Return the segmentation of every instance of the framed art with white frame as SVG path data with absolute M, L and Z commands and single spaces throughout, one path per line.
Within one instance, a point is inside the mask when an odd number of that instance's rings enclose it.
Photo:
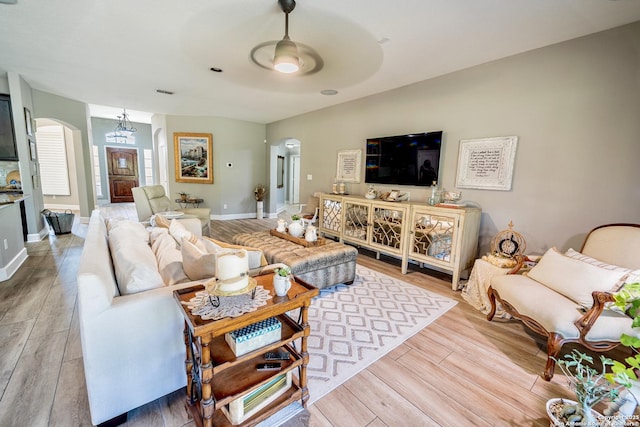
M 361 162 L 362 150 L 356 149 L 358 150 L 342 150 L 338 151 L 337 162 L 336 180 L 343 182 L 359 183 L 360 181 Z
M 456 187 L 462 188 L 496 190 L 507 191 L 511 190 L 512 180 L 518 136 L 509 136 L 507 137 L 498 137 L 460 141 Z

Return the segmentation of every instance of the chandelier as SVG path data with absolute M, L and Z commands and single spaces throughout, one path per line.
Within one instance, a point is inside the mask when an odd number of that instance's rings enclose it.
M 117 116 L 119 121 L 114 131 L 114 135 L 117 139 L 117 137 L 126 137 L 130 136 L 137 131 L 130 121 L 126 112 L 126 108 L 124 108 L 122 115 Z

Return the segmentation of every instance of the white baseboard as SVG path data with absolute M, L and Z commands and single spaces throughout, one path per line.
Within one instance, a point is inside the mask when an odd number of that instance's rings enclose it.
M 244 213 L 243 214 L 239 214 L 217 215 L 211 215 L 209 219 L 216 220 L 223 220 L 246 219 L 255 219 L 258 215 L 255 213 Z M 277 214 L 270 213 L 272 214 L 265 214 L 264 217 L 270 219 L 277 218 Z
M 32 234 L 28 234 L 27 237 L 27 242 L 33 243 L 34 242 L 38 242 L 44 239 L 49 234 L 49 230 L 47 226 L 45 224 L 45 227 L 41 229 L 38 233 Z
M 217 215 L 213 215 L 212 214 L 211 219 L 216 220 L 226 220 L 241 219 L 245 219 L 256 218 L 256 213 L 244 213 L 242 214 L 237 214 Z
M 51 209 L 66 210 L 79 211 L 80 209 L 79 205 L 56 204 L 55 204 L 47 203 L 44 205 L 45 209 Z
M 24 248 L 3 268 L 0 268 L 0 281 L 5 281 L 11 278 L 13 275 L 28 257 L 27 250 L 28 249 Z

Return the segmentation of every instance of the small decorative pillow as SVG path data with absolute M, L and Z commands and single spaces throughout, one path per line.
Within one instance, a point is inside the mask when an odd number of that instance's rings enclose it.
M 153 224 L 157 227 L 169 229 L 170 227 L 170 223 L 167 219 L 167 218 L 162 215 L 154 215 L 152 223 Z
M 132 232 L 130 228 L 118 226 L 111 231 L 108 236 L 109 246 L 113 263 L 118 286 L 121 295 L 131 294 L 165 286 L 164 282 L 158 271 L 158 265 L 154 254 L 147 242 Z
M 249 268 L 254 269 L 259 267 L 266 266 L 268 263 L 264 255 L 262 250 L 250 247 L 243 246 L 239 245 L 230 244 L 225 242 L 215 240 L 207 237 L 203 237 L 201 241 L 208 242 L 215 247 L 219 248 L 228 249 L 242 249 L 247 251 L 249 259 Z
M 640 272 L 640 270 L 636 271 L 635 276 L 632 270 L 627 268 L 607 263 L 576 251 L 571 248 L 564 254 L 570 258 L 577 259 L 604 269 L 619 272 L 626 273 L 617 284 L 608 291 L 613 292 L 617 292 L 624 284 L 633 283 L 629 281 L 630 278 L 637 277 Z
M 108 232 L 109 233 L 113 232 L 115 229 L 122 228 L 128 230 L 128 232 L 134 235 L 138 238 L 143 240 L 147 243 L 149 243 L 149 231 L 141 223 L 123 218 L 111 218 L 113 219 L 108 219 L 106 223 Z
M 201 249 L 197 245 L 186 239 L 182 239 L 181 250 L 183 262 L 183 269 L 190 280 L 197 280 L 215 277 L 216 273 L 216 252 L 209 252 L 205 249 Z
M 159 233 L 157 238 L 153 242 L 151 247 L 157 259 L 159 272 L 165 284 L 170 285 L 189 281 L 188 276 L 184 273 L 181 250 L 177 248 L 175 240 L 171 237 L 166 229 L 159 229 L 164 231 L 164 233 Z
M 152 247 L 154 245 L 155 241 L 164 235 L 171 237 L 169 234 L 169 230 L 167 228 L 153 227 L 151 229 L 150 227 L 149 238 L 149 243 Z M 174 247 L 177 247 L 175 240 L 173 240 Z
M 544 255 L 537 264 L 528 274 L 530 278 L 539 282 L 572 300 L 584 307 L 591 307 L 593 303 L 592 291 L 611 291 L 627 273 L 609 270 L 575 259 L 570 258 L 558 252 L 556 248 L 551 248 Z
M 190 231 L 182 224 L 177 219 L 172 219 L 169 228 L 169 232 L 178 244 L 181 245 L 183 240 L 184 239 L 194 244 L 198 243 L 198 237 Z

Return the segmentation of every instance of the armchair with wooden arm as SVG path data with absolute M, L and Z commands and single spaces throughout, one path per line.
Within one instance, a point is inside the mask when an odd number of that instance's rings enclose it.
M 640 336 L 640 332 L 632 327 L 632 318 L 624 313 L 607 308 L 613 300 L 612 288 L 638 280 L 640 268 L 640 224 L 611 224 L 595 228 L 589 233 L 580 252 L 580 257 L 567 262 L 574 268 L 580 268 L 580 262 L 589 265 L 589 269 L 607 270 L 601 275 L 611 279 L 612 284 L 594 280 L 596 286 L 601 285 L 602 289 L 595 289 L 581 298 L 575 298 L 582 283 L 567 275 L 565 270 L 559 271 L 555 282 L 550 284 L 538 280 L 532 268 L 529 277 L 516 274 L 493 277 L 487 293 L 492 307 L 486 318 L 491 321 L 495 315 L 497 304 L 501 304 L 505 311 L 521 321 L 534 332 L 547 337 L 547 361 L 543 376 L 547 381 L 553 377 L 556 359 L 565 343 L 578 343 L 593 351 L 603 352 L 619 346 L 621 335 Z M 561 253 L 554 256 L 569 258 Z M 567 283 L 567 287 L 562 289 L 563 281 Z

